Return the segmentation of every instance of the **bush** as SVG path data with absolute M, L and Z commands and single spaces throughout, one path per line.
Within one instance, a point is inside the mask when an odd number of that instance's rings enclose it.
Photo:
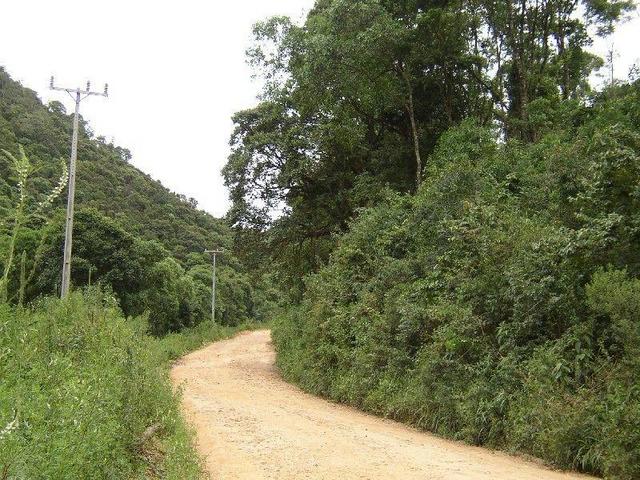
M 625 480 L 640 477 L 640 368 L 640 279 L 638 196 L 640 153 L 635 111 L 639 104 L 611 105 L 596 103 L 582 126 L 560 128 L 531 144 L 497 141 L 491 131 L 467 123 L 446 133 L 429 161 L 430 171 L 416 196 L 391 194 L 378 206 L 363 211 L 339 242 L 328 265 L 306 278 L 305 297 L 274 324 L 274 340 L 282 373 L 308 390 L 457 439 L 536 455 L 560 467 L 579 469 Z M 607 119 L 616 115 L 615 128 Z
M 97 291 L 75 293 L 66 301 L 46 299 L 32 309 L 12 309 L 5 305 L 0 306 L 0 433 L 0 472 L 6 471 L 7 478 L 135 478 L 152 469 L 166 478 L 199 478 L 200 470 L 198 460 L 189 443 L 190 437 L 180 418 L 177 401 L 168 379 L 165 357 L 155 340 L 137 331 L 122 316 L 113 299 Z M 145 444 L 140 443 L 144 430 L 154 425 L 159 426 L 159 438 Z M 160 457 L 158 463 L 144 460 Z

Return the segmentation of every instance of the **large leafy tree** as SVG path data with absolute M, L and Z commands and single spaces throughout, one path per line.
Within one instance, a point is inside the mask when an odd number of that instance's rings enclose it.
M 415 0 L 318 0 L 303 26 L 294 25 L 288 18 L 274 17 L 255 26 L 255 45 L 249 52 L 249 61 L 266 82 L 262 102 L 255 108 L 238 113 L 234 118 L 236 128 L 231 140 L 232 153 L 223 172 L 233 203 L 229 218 L 238 230 L 236 244 L 240 255 L 257 269 L 269 257 L 287 286 L 302 287 L 301 277 L 324 263 L 334 244 L 333 235 L 346 232 L 349 221 L 360 208 L 375 204 L 387 188 L 401 192 L 414 192 L 429 167 L 429 157 L 443 132 L 471 116 L 483 125 L 498 124 L 504 137 L 531 143 L 545 132 L 561 100 L 577 100 L 588 90 L 587 77 L 601 61 L 586 51 L 593 34 L 606 34 L 632 5 L 628 0 L 513 0 L 498 2 L 493 0 L 439 1 Z
M 303 27 L 294 26 L 288 19 L 276 17 L 255 26 L 256 46 L 249 52 L 250 61 L 266 79 L 264 100 L 258 107 L 235 115 L 236 129 L 231 140 L 232 152 L 224 173 L 234 203 L 229 218 L 240 230 L 238 245 L 266 249 L 282 268 L 283 277 L 299 284 L 300 277 L 323 263 L 332 247 L 332 234 L 344 232 L 357 209 L 375 203 L 386 188 L 413 192 L 423 175 L 425 157 L 433 150 L 439 134 L 469 115 L 477 114 L 489 120 L 491 107 L 482 93 L 482 85 L 474 79 L 473 71 L 482 68 L 477 57 L 468 50 L 474 18 L 454 1 L 428 6 L 422 2 L 400 2 L 327 0 L 318 2 Z

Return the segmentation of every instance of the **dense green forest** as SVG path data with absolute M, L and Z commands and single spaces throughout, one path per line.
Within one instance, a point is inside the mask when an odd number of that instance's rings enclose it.
M 588 51 L 594 37 L 608 35 L 634 6 L 625 0 L 535 1 L 318 0 L 302 26 L 280 16 L 257 24 L 249 61 L 266 82 L 260 105 L 236 114 L 231 156 L 223 172 L 234 203 L 228 216 L 233 223 L 236 255 L 256 271 L 272 272 L 285 300 L 273 332 L 282 374 L 308 390 L 463 441 L 535 455 L 553 464 L 619 479 L 640 478 L 640 216 L 640 84 L 635 69 L 624 83 L 611 78 L 595 91 L 588 80 L 605 62 Z

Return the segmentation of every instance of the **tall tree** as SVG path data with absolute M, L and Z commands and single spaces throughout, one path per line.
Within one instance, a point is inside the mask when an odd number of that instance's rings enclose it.
M 599 60 L 586 51 L 593 33 L 606 33 L 631 6 L 629 0 L 400 0 L 318 0 L 303 26 L 294 25 L 288 18 L 276 17 L 255 25 L 255 45 L 249 52 L 249 61 L 267 81 L 260 106 L 234 116 L 236 128 L 231 140 L 232 154 L 223 172 L 234 202 L 229 219 L 241 231 L 240 251 L 249 239 L 272 258 L 295 256 L 300 262 L 281 261 L 287 279 L 296 278 L 299 286 L 303 275 L 323 264 L 331 250 L 334 234 L 344 232 L 358 209 L 375 203 L 385 189 L 414 193 L 429 166 L 429 158 L 444 131 L 472 116 L 482 125 L 498 124 L 506 137 L 529 142 L 540 136 L 539 118 L 549 113 L 556 102 L 580 97 L 588 89 L 587 78 Z
M 439 134 L 469 115 L 477 113 L 477 104 L 472 101 L 481 87 L 467 70 L 479 67 L 477 58 L 467 52 L 473 19 L 454 2 L 444 2 L 427 10 L 423 2 L 383 2 L 379 0 L 324 0 L 318 2 L 303 27 L 295 26 L 287 18 L 275 17 L 255 27 L 256 45 L 249 53 L 250 62 L 267 80 L 263 103 L 254 109 L 235 115 L 236 128 L 231 141 L 233 152 L 224 171 L 226 182 L 232 193 L 231 221 L 240 228 L 261 231 L 269 230 L 268 243 L 277 256 L 284 244 L 294 244 L 300 261 L 292 275 L 298 278 L 322 264 L 331 248 L 332 234 L 346 231 L 348 222 L 358 208 L 373 204 L 387 186 L 402 191 L 415 191 L 424 171 L 423 160 L 434 147 Z
M 540 98 L 555 100 L 574 98 L 589 89 L 587 81 L 589 74 L 601 64 L 601 59 L 587 51 L 594 34 L 603 35 L 611 32 L 615 23 L 628 11 L 633 8 L 633 2 L 626 0 L 480 0 L 469 4 L 480 18 L 475 43 L 478 52 L 487 58 L 485 77 L 490 80 L 486 82 L 497 108 L 498 116 L 508 136 L 527 141 L 535 140 L 537 133 L 529 118 L 529 105 Z

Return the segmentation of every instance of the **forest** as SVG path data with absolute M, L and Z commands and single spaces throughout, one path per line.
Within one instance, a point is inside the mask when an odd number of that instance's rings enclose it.
M 640 333 L 639 312 L 640 81 L 635 67 L 624 81 L 608 76 L 593 82 L 608 64 L 589 51 L 595 37 L 608 35 L 635 8 L 631 1 L 615 0 L 592 1 L 538 0 L 532 1 L 318 0 L 302 26 L 280 16 L 257 23 L 248 59 L 265 86 L 258 106 L 236 113 L 231 156 L 223 171 L 233 202 L 230 214 L 238 258 L 255 271 L 272 272 L 282 294 L 273 332 L 281 373 L 306 390 L 461 441 L 537 456 L 554 465 L 619 479 L 640 478 Z
M 211 260 L 204 250 L 216 247 L 228 250 L 220 259 L 220 284 L 217 316 L 224 325 L 234 325 L 263 316 L 269 299 L 253 286 L 259 284 L 240 263 L 231 250 L 233 239 L 227 223 L 198 209 L 196 201 L 173 193 L 128 163 L 131 156 L 129 151 L 94 135 L 84 121 L 81 126 L 79 149 L 82 167 L 78 169 L 72 281 L 76 287 L 99 283 L 111 289 L 126 316 L 135 316 L 149 310 L 152 331 L 159 335 L 196 325 L 211 314 Z M 60 184 L 68 175 L 65 165 L 71 134 L 71 123 L 63 105 L 56 101 L 44 106 L 34 93 L 11 79 L 4 70 L 0 70 L 0 152 L 0 215 L 4 222 L 0 226 L 0 252 L 6 252 L 0 262 L 3 266 L 2 291 L 9 303 L 28 303 L 39 297 L 56 294 L 59 289 L 64 233 L 64 184 Z
M 621 79 L 614 76 L 614 53 L 606 60 L 592 53 L 593 40 L 607 36 L 636 9 L 632 0 L 318 0 L 302 23 L 278 15 L 255 24 L 247 59 L 263 88 L 256 106 L 234 114 L 229 156 L 222 172 L 232 205 L 221 220 L 198 209 L 196 200 L 174 193 L 130 164 L 131 152 L 95 134 L 81 118 L 71 296 L 59 300 L 71 116 L 59 101 L 47 104 L 0 69 L 0 478 L 202 478 L 202 465 L 167 375 L 171 362 L 190 351 L 248 328 L 270 325 L 279 373 L 303 390 L 452 439 L 540 459 L 548 465 L 618 480 L 640 479 L 640 70 L 634 67 Z M 216 323 L 211 322 L 211 259 L 203 250 L 221 247 Z

